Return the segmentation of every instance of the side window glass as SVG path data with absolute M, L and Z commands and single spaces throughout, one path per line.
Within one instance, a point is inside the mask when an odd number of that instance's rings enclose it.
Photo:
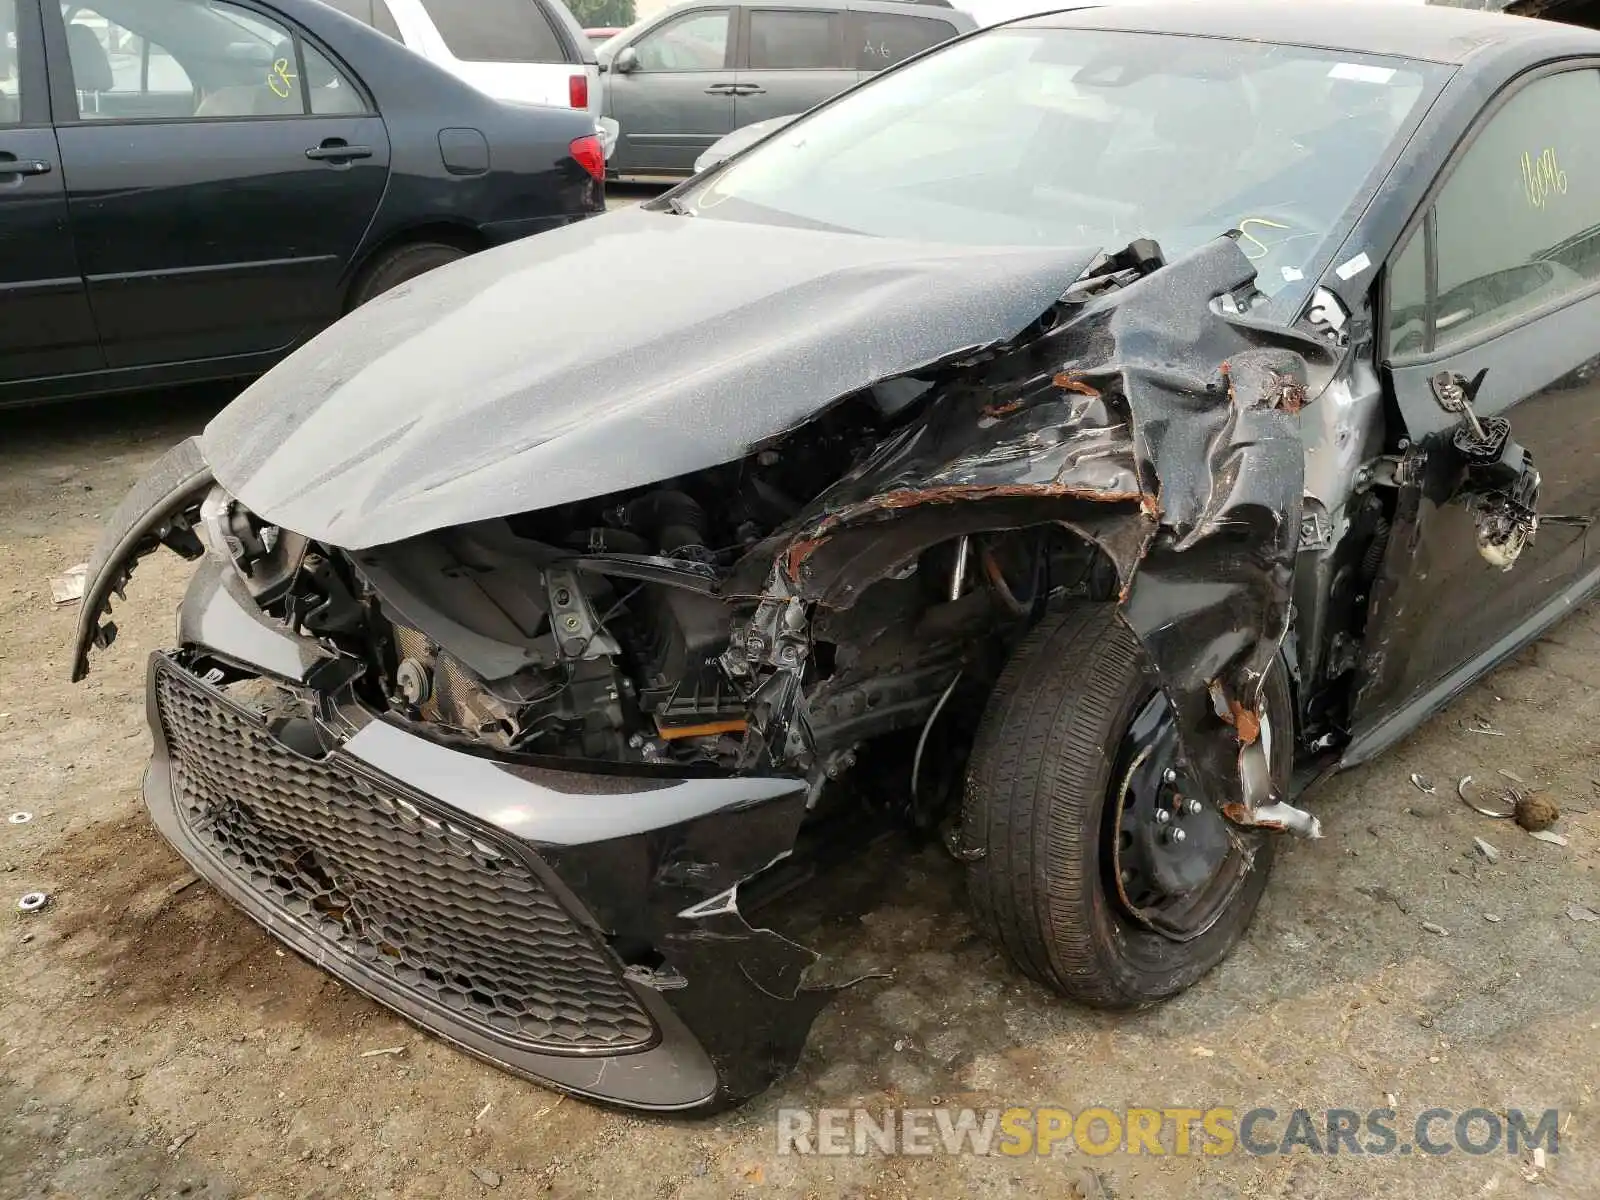
M 1388 293 L 1389 354 L 1393 356 L 1401 356 L 1417 353 L 1427 348 L 1426 238 L 1420 225 L 1389 270 Z
M 854 14 L 858 25 L 855 37 L 855 69 L 863 71 L 874 71 L 883 69 L 954 36 L 956 31 L 952 25 L 938 19 L 867 12 Z
M 79 115 L 82 119 L 123 115 L 154 116 L 186 116 L 194 111 L 194 87 L 187 74 L 164 47 L 83 4 L 63 3 L 70 63 L 77 95 Z M 102 99 L 109 93 L 116 93 L 119 100 L 102 113 Z
M 0 0 L 0 126 L 14 125 L 20 121 L 20 69 L 17 39 L 17 0 Z
M 61 3 L 79 119 L 86 120 L 211 118 L 300 115 L 307 111 L 295 39 L 286 27 L 249 10 L 218 0 L 181 4 L 158 0 L 142 6 L 118 7 L 118 20 L 110 19 L 88 5 L 65 0 Z
M 1482 128 L 1449 177 L 1435 204 L 1437 292 L 1434 308 L 1434 347 L 1442 348 L 1600 281 L 1600 72 L 1583 69 L 1535 81 L 1512 97 Z
M 302 41 L 301 46 L 304 69 L 304 85 L 311 113 L 315 115 L 342 115 L 363 113 L 369 109 L 359 90 L 348 77 L 325 56 L 308 42 Z
M 704 71 L 721 69 L 725 62 L 729 24 L 729 10 L 706 10 L 685 15 L 658 27 L 633 45 L 641 71 Z
M 825 10 L 755 10 L 750 11 L 749 28 L 748 66 L 752 69 L 827 69 L 844 67 L 834 36 L 832 13 Z

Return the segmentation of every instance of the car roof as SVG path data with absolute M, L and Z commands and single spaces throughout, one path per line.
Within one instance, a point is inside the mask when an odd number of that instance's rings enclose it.
M 1366 0 L 1297 0 L 1291 3 L 1262 0 L 1219 0 L 1207 3 L 1163 2 L 1074 8 L 1020 19 L 1014 24 L 1026 26 L 1089 28 L 1136 32 L 1158 32 L 1310 46 L 1365 54 L 1398 56 L 1459 65 L 1478 53 L 1526 42 L 1568 42 L 1573 53 L 1600 52 L 1600 37 L 1587 30 L 1535 19 L 1445 6 L 1370 2 Z

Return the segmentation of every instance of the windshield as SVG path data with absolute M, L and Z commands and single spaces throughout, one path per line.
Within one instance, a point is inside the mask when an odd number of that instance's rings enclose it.
M 1172 259 L 1235 227 L 1268 295 L 1300 281 L 1414 109 L 1440 85 L 1446 69 L 1430 64 L 1281 45 L 1171 35 L 1011 27 L 977 35 L 881 77 L 784 131 L 680 198 L 690 212 L 711 217 L 811 225 L 861 233 L 967 244 L 1051 244 L 1119 249 L 1135 238 L 1152 236 Z

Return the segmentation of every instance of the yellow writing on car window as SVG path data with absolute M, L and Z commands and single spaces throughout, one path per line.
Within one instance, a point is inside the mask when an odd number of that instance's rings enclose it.
M 288 69 L 290 65 L 288 59 L 278 59 L 273 65 L 267 76 L 267 84 L 276 96 L 283 99 L 289 99 L 293 93 L 293 81 L 297 76 Z
M 1243 248 L 1246 256 L 1250 261 L 1258 261 L 1270 253 L 1272 247 L 1251 234 L 1247 227 L 1251 225 L 1257 225 L 1272 229 L 1283 230 L 1290 229 L 1289 225 L 1264 218 L 1250 217 L 1239 220 L 1238 227 L 1243 241 L 1254 245 L 1254 252 L 1249 244 Z
M 1521 173 L 1528 203 L 1534 208 L 1543 209 L 1552 196 L 1566 195 L 1568 188 L 1567 173 L 1561 168 L 1554 148 L 1545 148 L 1536 155 L 1524 152 L 1521 158 Z

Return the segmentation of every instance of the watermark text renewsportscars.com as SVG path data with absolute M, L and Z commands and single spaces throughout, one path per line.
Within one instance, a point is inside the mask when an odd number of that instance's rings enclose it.
M 1537 1111 L 1429 1107 L 1404 1120 L 1394 1108 L 1324 1110 L 1215 1107 L 1126 1108 L 1090 1107 L 1075 1111 L 1056 1106 L 1005 1108 L 784 1108 L 777 1113 L 778 1154 L 855 1155 L 1048 1155 L 1054 1153 L 1217 1156 L 1241 1153 L 1259 1156 L 1305 1153 L 1315 1155 L 1517 1155 L 1541 1149 L 1548 1155 L 1559 1152 L 1560 1114 L 1556 1108 Z

